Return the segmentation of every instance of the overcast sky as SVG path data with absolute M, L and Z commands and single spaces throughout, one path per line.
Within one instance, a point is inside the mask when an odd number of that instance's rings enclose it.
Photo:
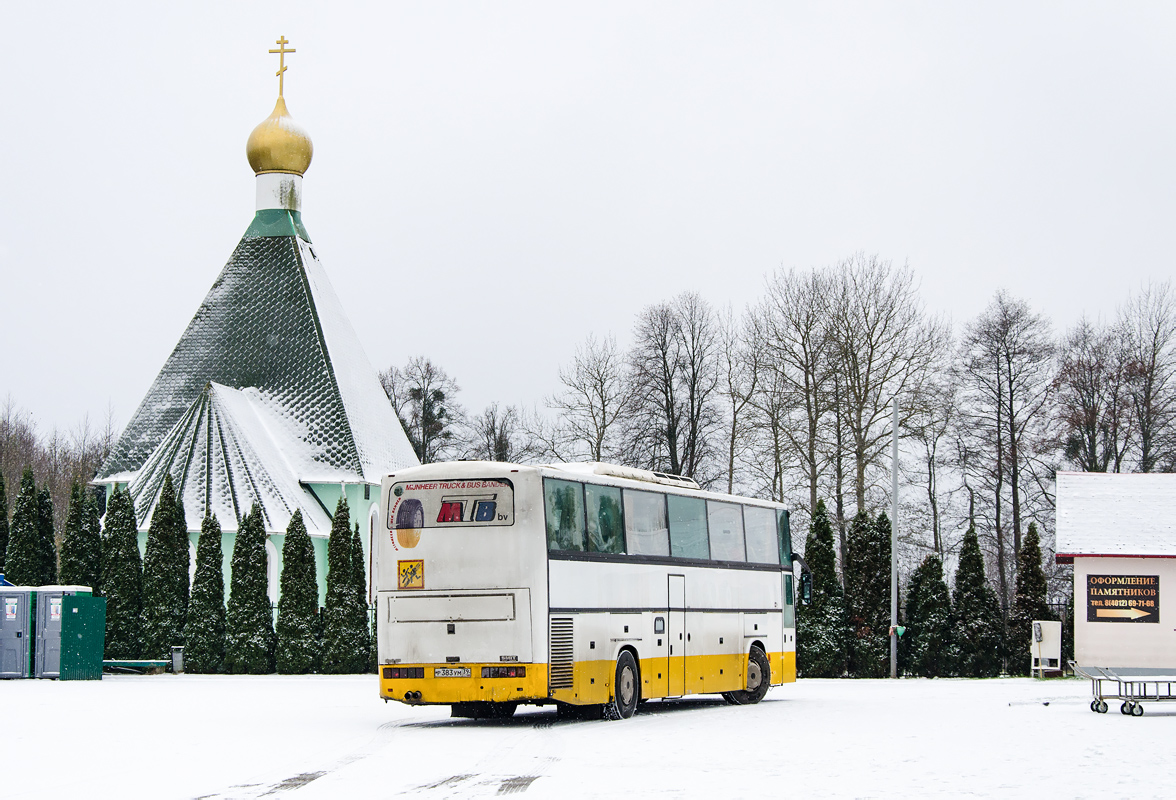
M 1003 286 L 1065 329 L 1082 314 L 1109 316 L 1131 291 L 1172 274 L 1176 130 L 1176 5 L 1169 3 L 553 3 L 299 3 L 275 3 L 2 3 L 0 28 L 0 393 L 34 414 L 42 431 L 113 411 L 119 428 L 127 422 L 253 217 L 254 179 L 243 152 L 248 132 L 271 112 L 277 92 L 275 38 L 291 40 L 285 91 L 290 112 L 315 140 L 314 160 L 305 178 L 304 222 L 375 368 L 427 354 L 459 381 L 465 406 L 476 412 L 492 400 L 531 405 L 557 388 L 557 370 L 590 331 L 627 343 L 636 312 L 688 289 L 738 310 L 759 296 L 765 275 L 778 268 L 828 265 L 860 249 L 914 269 L 928 307 L 963 325 Z

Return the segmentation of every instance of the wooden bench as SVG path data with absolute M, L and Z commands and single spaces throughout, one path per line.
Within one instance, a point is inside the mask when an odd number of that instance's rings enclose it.
M 130 660 L 103 660 L 103 672 L 142 674 L 158 674 L 164 672 L 170 668 L 172 663 L 170 659 L 152 660 Z

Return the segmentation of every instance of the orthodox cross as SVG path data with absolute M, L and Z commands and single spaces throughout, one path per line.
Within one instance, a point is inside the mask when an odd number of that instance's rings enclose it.
M 284 34 L 275 43 L 279 45 L 279 49 L 270 49 L 268 52 L 272 54 L 279 54 L 280 59 L 279 70 L 275 73 L 279 80 L 279 97 L 283 97 L 284 87 L 284 72 L 288 69 L 284 64 L 284 54 L 297 52 L 293 49 L 286 49 L 285 45 L 291 43 L 285 39 Z

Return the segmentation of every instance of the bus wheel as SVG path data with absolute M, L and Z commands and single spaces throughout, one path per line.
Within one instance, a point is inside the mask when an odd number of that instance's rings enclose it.
M 760 702 L 766 694 L 770 684 L 770 667 L 767 657 L 760 648 L 752 646 L 749 655 L 747 673 L 747 689 L 739 691 L 729 692 L 728 702 L 738 705 L 754 704 Z
M 610 702 L 605 705 L 605 716 L 611 720 L 628 719 L 634 714 L 639 700 L 639 678 L 637 666 L 632 654 L 628 651 L 622 651 L 617 662 L 613 691 L 614 696 Z

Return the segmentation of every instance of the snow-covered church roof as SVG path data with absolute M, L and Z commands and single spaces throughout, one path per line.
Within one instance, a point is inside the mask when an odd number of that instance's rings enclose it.
M 1161 556 L 1176 557 L 1176 474 L 1127 474 L 1058 472 L 1057 476 L 1056 523 L 1056 552 L 1059 560 L 1068 560 L 1074 556 Z
M 417 462 L 413 450 L 294 210 L 260 210 L 99 472 L 99 482 L 128 481 L 141 521 L 150 514 L 166 471 L 181 488 L 190 528 L 197 528 L 206 508 L 216 511 L 226 530 L 256 501 L 266 510 L 268 530 L 283 530 L 295 508 L 302 508 L 310 528 L 323 511 L 302 483 L 378 482 L 382 474 Z

